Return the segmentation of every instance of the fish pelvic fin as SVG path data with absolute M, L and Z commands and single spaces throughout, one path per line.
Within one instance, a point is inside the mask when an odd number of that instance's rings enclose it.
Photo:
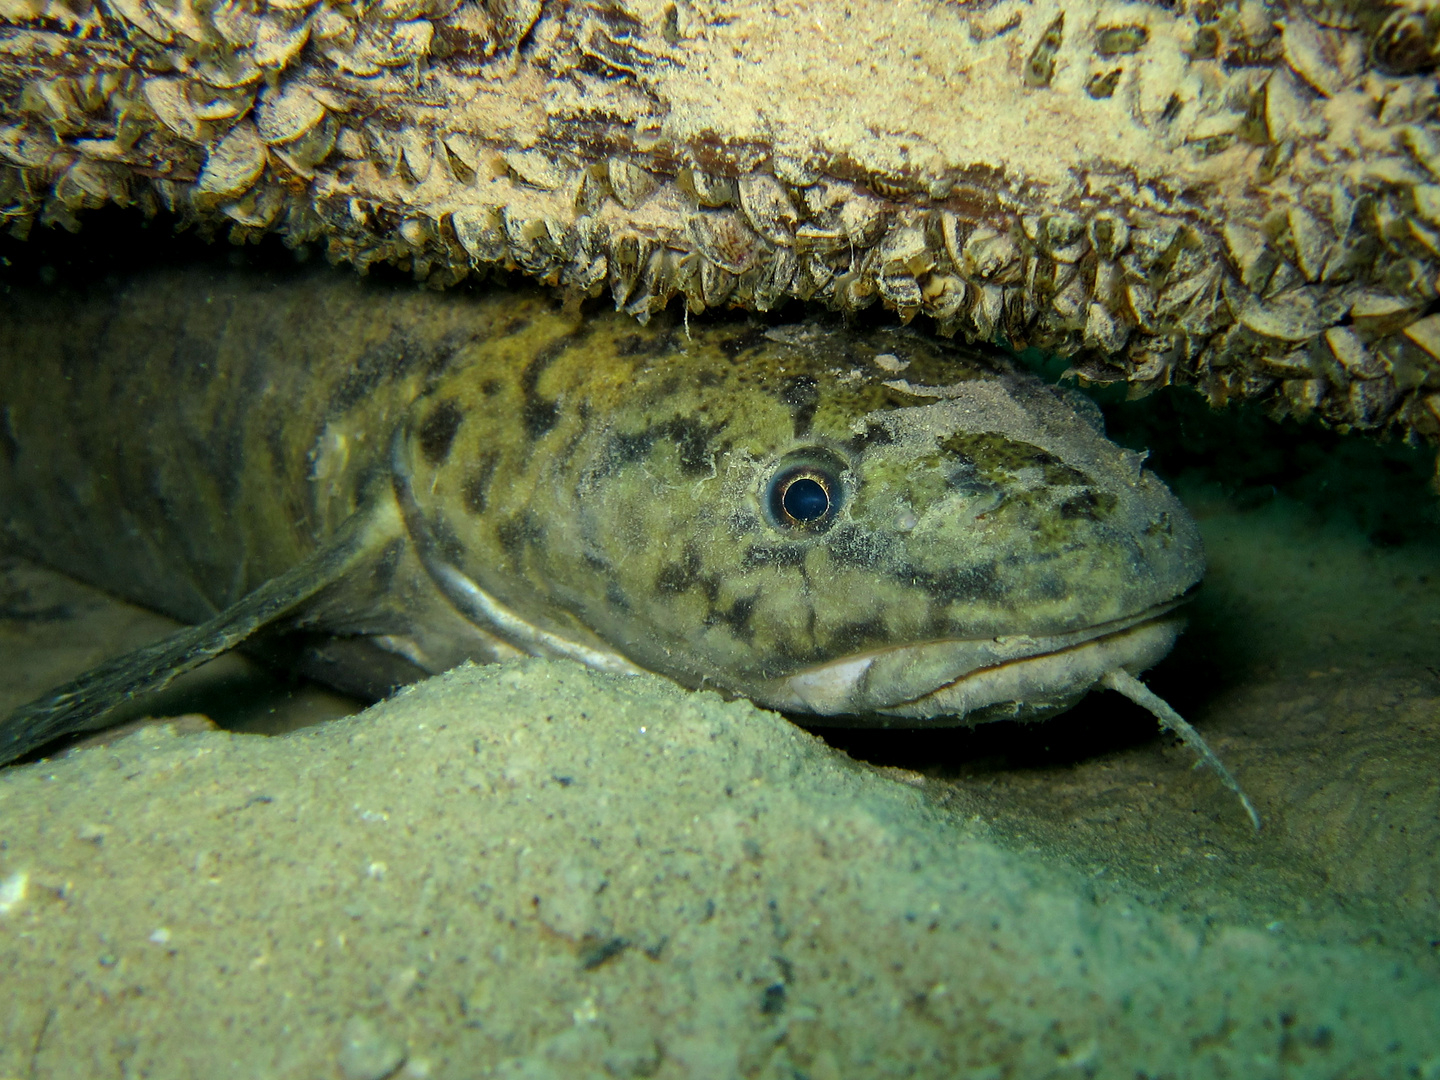
M 4 765 L 64 735 L 105 726 L 102 719 L 114 709 L 141 696 L 162 690 L 179 676 L 232 649 L 269 624 L 288 615 L 327 586 L 339 580 L 373 549 L 376 535 L 394 533 L 393 506 L 390 515 L 367 508 L 354 514 L 309 557 L 284 573 L 269 580 L 204 623 L 184 628 L 161 640 L 106 661 L 9 714 L 0 724 L 0 765 Z

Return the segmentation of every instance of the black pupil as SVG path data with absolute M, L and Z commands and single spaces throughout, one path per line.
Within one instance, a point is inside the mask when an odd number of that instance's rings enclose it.
M 809 523 L 819 520 L 828 512 L 830 502 L 828 493 L 820 483 L 810 477 L 799 477 L 787 486 L 782 497 L 782 505 L 787 514 L 796 521 Z

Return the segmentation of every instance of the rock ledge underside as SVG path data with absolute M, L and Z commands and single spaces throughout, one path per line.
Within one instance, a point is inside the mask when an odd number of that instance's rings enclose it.
M 794 296 L 849 311 L 879 302 L 907 319 L 925 313 L 940 332 L 1058 351 L 1089 381 L 1129 381 L 1137 394 L 1170 383 L 1196 383 L 1212 402 L 1263 397 L 1277 413 L 1316 414 L 1335 426 L 1440 439 L 1440 88 L 1440 7 L 1416 0 L 1172 0 L 1118 4 L 1096 0 L 851 0 L 676 0 L 0 0 L 0 217 L 22 235 L 36 221 L 76 226 L 83 210 L 113 201 L 229 229 L 236 241 L 278 230 L 295 244 L 321 240 L 335 261 L 398 263 L 440 288 L 494 265 L 590 295 L 604 292 L 642 320 L 680 295 L 693 311 L 734 304 L 764 311 Z

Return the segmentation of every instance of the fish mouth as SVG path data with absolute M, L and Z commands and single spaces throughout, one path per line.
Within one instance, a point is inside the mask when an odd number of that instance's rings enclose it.
M 826 716 L 828 725 L 847 726 L 937 727 L 966 726 L 1003 717 L 1034 719 L 1067 709 L 1111 672 L 1121 670 L 1135 674 L 1155 664 L 1169 652 L 1185 622 L 1175 611 L 1185 600 L 1184 596 L 1129 617 L 1066 634 L 1047 636 L 1016 635 L 975 640 L 955 639 L 888 648 L 841 658 L 771 682 L 764 703 L 778 710 Z

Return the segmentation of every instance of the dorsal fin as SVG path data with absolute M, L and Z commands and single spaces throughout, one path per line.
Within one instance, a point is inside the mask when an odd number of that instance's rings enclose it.
M 99 721 L 116 707 L 143 695 L 164 689 L 172 680 L 238 645 L 269 624 L 289 614 L 321 590 L 340 579 L 373 549 L 377 534 L 391 535 L 395 527 L 392 502 L 390 515 L 371 508 L 356 513 L 303 562 L 264 583 L 205 623 L 185 628 L 161 640 L 107 661 L 9 714 L 0 724 L 0 766 L 64 735 L 103 726 Z

